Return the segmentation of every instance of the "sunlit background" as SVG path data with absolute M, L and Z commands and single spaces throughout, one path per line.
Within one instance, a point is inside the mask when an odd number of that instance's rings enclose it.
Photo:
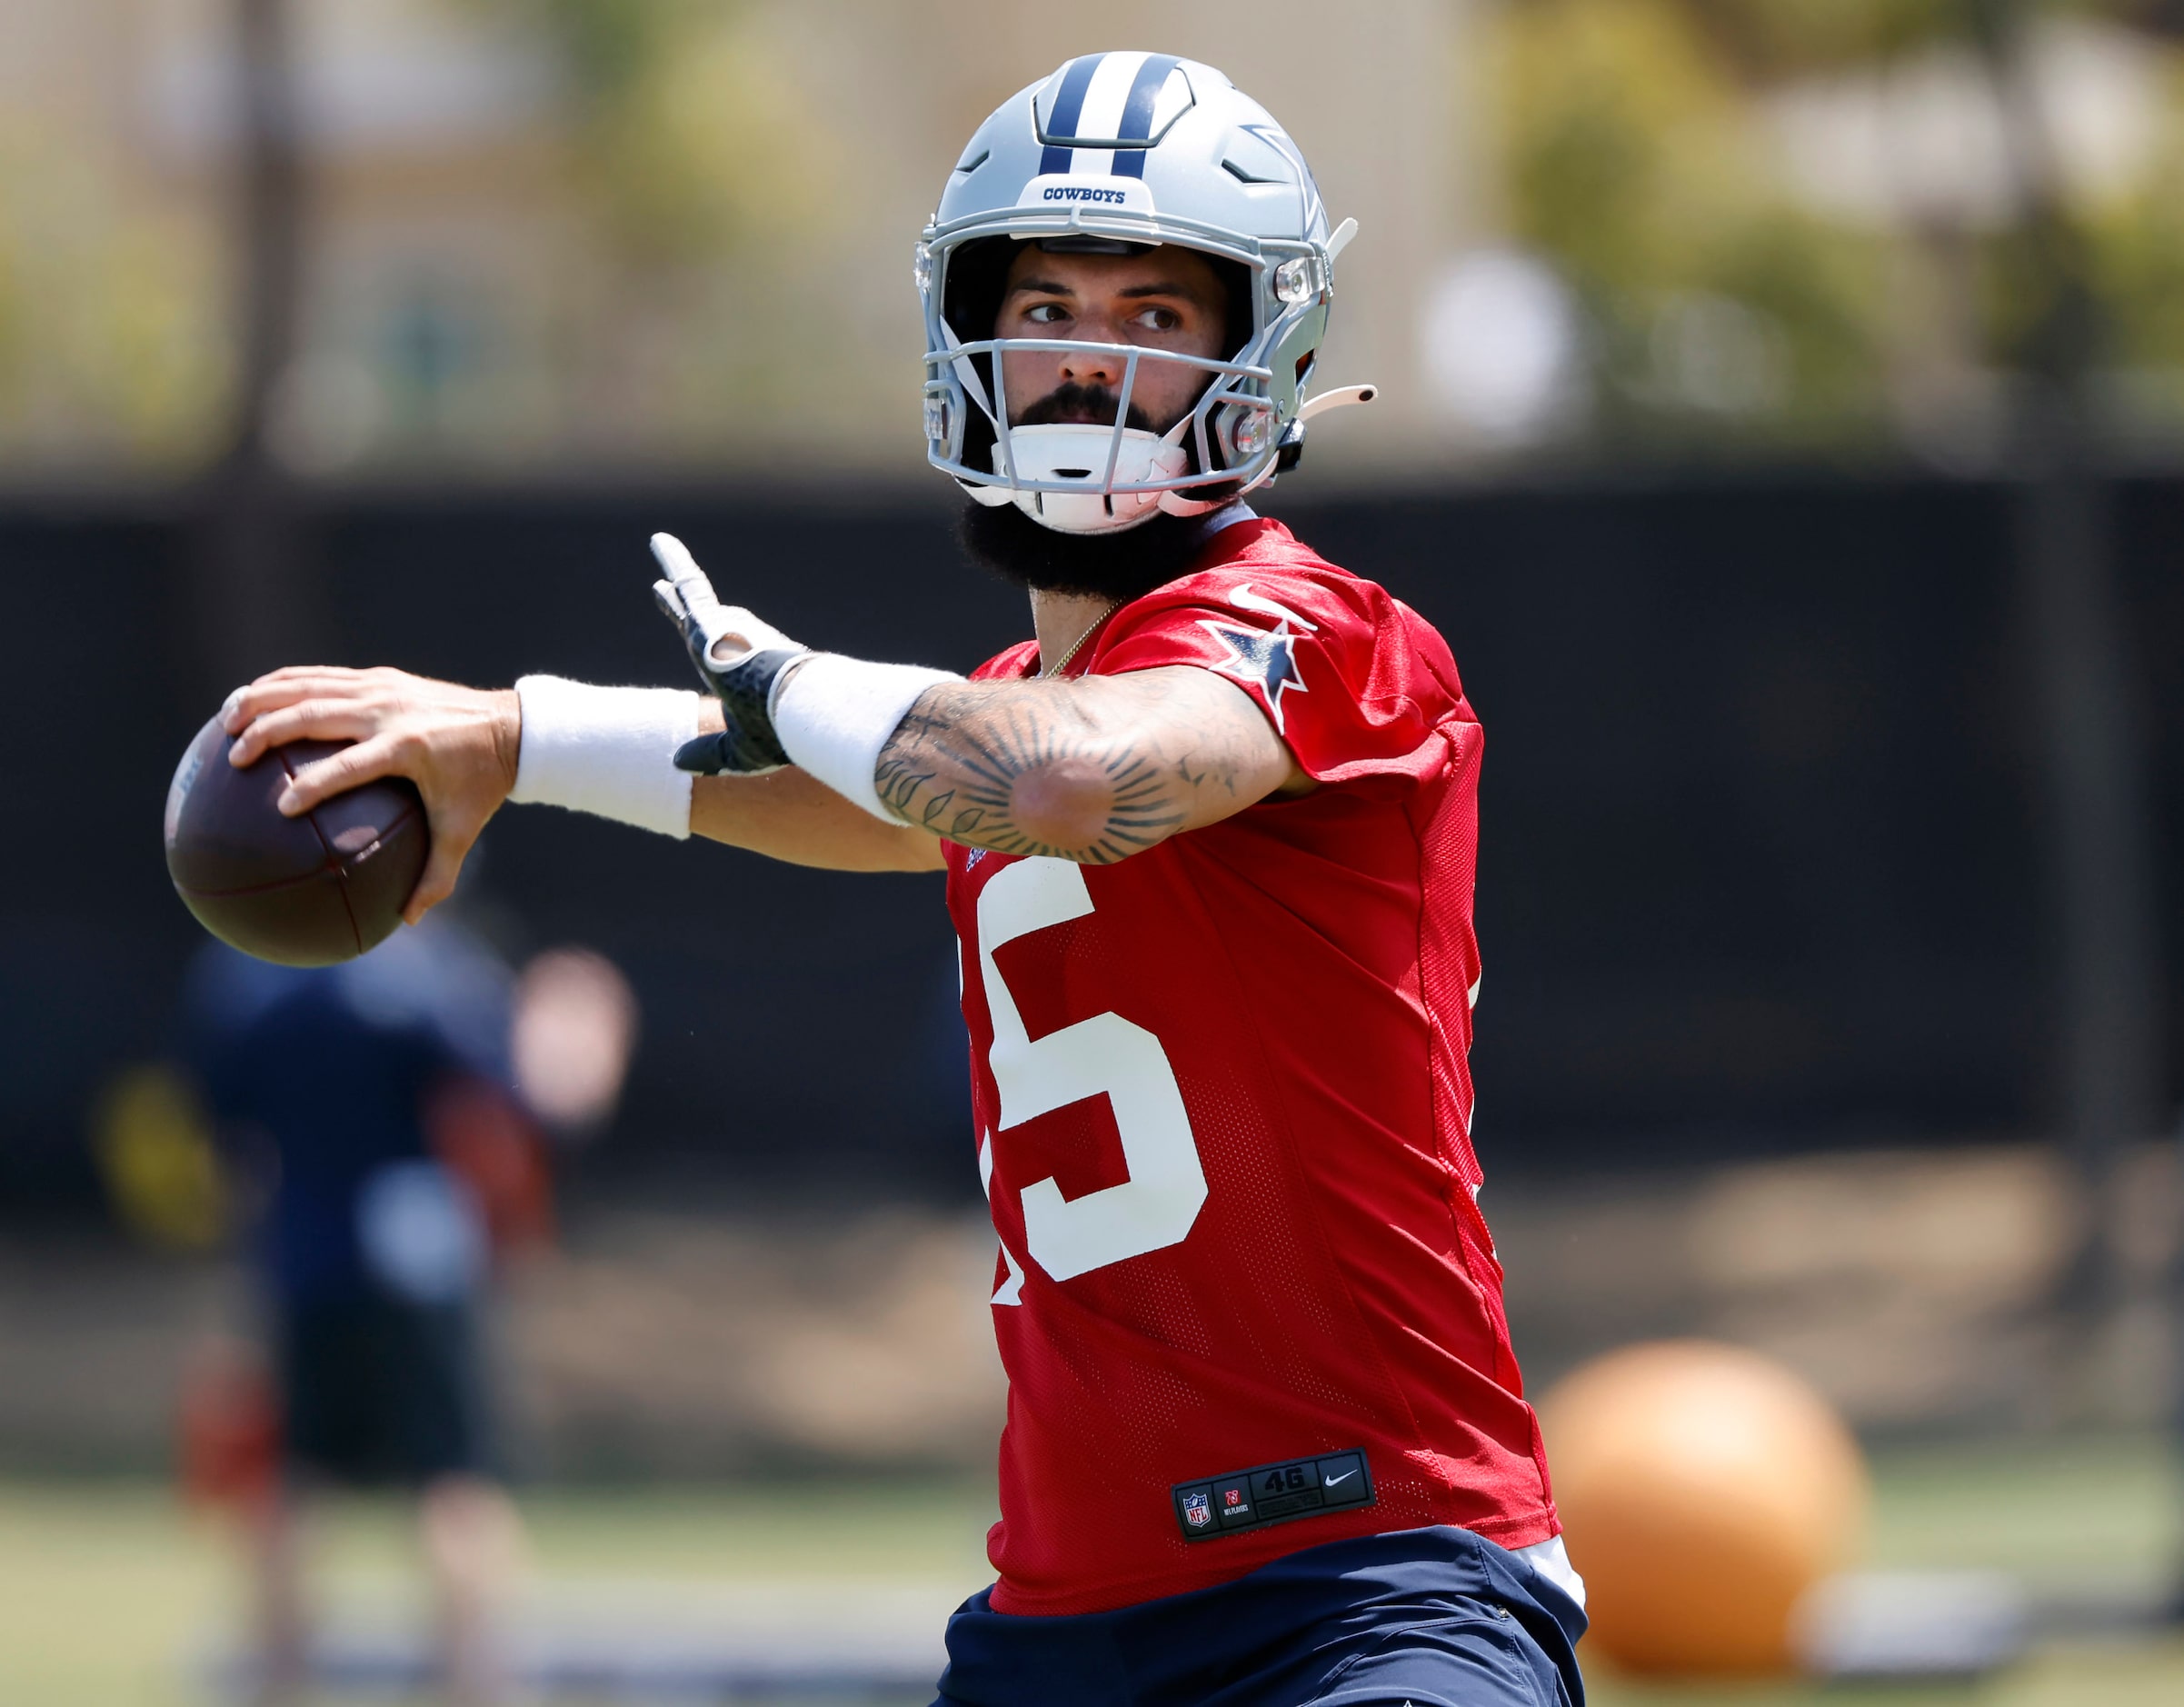
M 295 0 L 284 27 L 294 140 L 308 166 L 294 333 L 272 404 L 277 459 L 301 477 L 509 476 L 807 465 L 896 480 L 918 352 L 903 256 L 943 160 L 996 99 L 1089 40 L 1152 38 L 1220 62 L 1306 136 L 1328 195 L 1365 227 L 1330 366 L 1382 377 L 1390 403 L 1329 454 L 1349 475 L 1469 472 L 1544 456 L 1563 464 L 1766 454 L 1977 472 L 2006 455 L 2012 374 L 2059 284 L 2027 227 L 2057 205 L 2071 215 L 2071 278 L 2099 296 L 2100 339 L 2085 357 L 2111 432 L 2137 455 L 2162 455 L 2184 420 L 2179 14 L 2159 0 L 2033 5 L 1999 67 L 1963 0 L 1545 0 L 1258 9 L 1247 29 L 1209 7 L 1110 7 L 1091 29 L 1026 7 L 701 0 Z M 174 479 L 220 450 L 236 397 L 234 151 L 248 125 L 232 7 L 211 0 L 18 1 L 4 21 L 5 293 L 0 299 L 0 416 L 12 478 Z
M 1939 1573 L 2018 1607 L 2025 1645 L 1921 1701 L 2167 1702 L 2184 1695 L 2184 1646 L 2163 1620 L 2184 1566 L 2179 1414 L 2184 786 L 2184 6 L 2169 0 L 1281 0 L 1037 8 L 977 0 L 10 0 L 0 11 L 0 584 L 8 590 L 10 755 L 0 899 L 0 1698 L 61 1706 L 209 1698 L 241 1615 L 223 1532 L 172 1491 L 178 1401 L 194 1362 L 254 1323 L 235 1241 L 250 1213 L 175 1061 L 176 991 L 199 934 L 167 887 L 153 828 L 174 756 L 236 678 L 306 654 L 505 683 L 523 670 L 678 684 L 679 655 L 646 600 L 645 534 L 673 526 L 737 594 L 821 644 L 965 669 L 1025 631 L 1019 599 L 958 560 L 948 490 L 922 464 L 912 243 L 962 142 L 999 101 L 1081 51 L 1148 45 L 1218 64 L 1298 138 L 1336 217 L 1357 216 L 1320 376 L 1383 394 L 1329 420 L 1265 505 L 1341 563 L 1387 583 L 1447 633 L 1485 723 L 1478 1133 L 1521 1353 L 1536 1388 L 1624 1342 L 1696 1333 L 1760 1349 L 1810 1378 L 1861 1433 L 1879 1479 L 1865 1565 Z M 628 1643 L 754 1642 L 846 1592 L 915 1648 L 981 1576 L 1001 1394 L 949 933 L 932 883 L 812 874 L 539 811 L 494 828 L 465 907 L 514 963 L 569 943 L 607 954 L 635 990 L 638 1055 L 617 1115 L 560 1155 L 559 1246 L 510 1275 L 502 1349 L 537 1540 L 534 1609 Z M 364 1501 L 335 1526 L 329 1602 L 365 1639 L 410 1617 L 394 1517 Z M 1687 1700 L 1604 1673 L 1601 1699 Z

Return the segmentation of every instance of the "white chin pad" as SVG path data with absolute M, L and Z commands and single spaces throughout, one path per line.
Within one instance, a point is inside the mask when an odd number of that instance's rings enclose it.
M 1189 454 L 1180 441 L 1181 425 L 1167 438 L 1140 429 L 1123 428 L 1118 448 L 1114 427 L 1078 423 L 1012 427 L 1008 433 L 1017 481 L 1083 483 L 1083 492 L 1028 492 L 1003 487 L 987 488 L 996 495 L 979 499 L 990 504 L 1012 501 L 1041 524 L 1065 534 L 1093 534 L 1120 531 L 1147 521 L 1162 508 L 1163 497 L 1181 496 L 1155 492 L 1102 492 L 1110 454 L 1115 457 L 1112 483 L 1124 486 L 1178 477 L 1188 471 Z M 1000 443 L 993 449 L 994 472 L 1005 475 L 1010 472 Z

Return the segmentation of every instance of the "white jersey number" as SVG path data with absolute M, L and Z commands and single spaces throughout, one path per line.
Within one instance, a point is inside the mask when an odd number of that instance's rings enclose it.
M 1103 1093 L 1111 1103 L 1129 1175 L 1127 1182 L 1066 1201 L 1052 1176 L 1029 1184 L 1020 1193 L 1030 1256 L 1057 1282 L 1180 1243 L 1187 1236 L 1207 1195 L 1202 1168 L 1178 1085 L 1162 1043 L 1154 1034 L 1110 1011 L 1073 1023 L 1032 1042 L 993 957 L 997 949 L 1019 937 L 1094 913 L 1082 868 L 1060 858 L 1034 857 L 1004 867 L 991 879 L 978 899 L 978 931 L 982 974 L 994 1035 L 989 1059 L 1001 1099 L 997 1134 L 1056 1109 Z

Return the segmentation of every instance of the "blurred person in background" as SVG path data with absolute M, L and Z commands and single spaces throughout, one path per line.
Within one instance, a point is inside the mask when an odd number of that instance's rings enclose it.
M 233 1165 L 259 1205 L 253 1253 L 265 1321 L 270 1383 L 240 1345 L 210 1345 L 195 1362 L 184 1414 L 187 1479 L 243 1514 L 252 1556 L 259 1699 L 297 1701 L 308 1687 L 311 1621 L 306 1592 L 306 1510 L 313 1490 L 328 1483 L 413 1490 L 436 1620 L 437 1660 L 449 1700 L 465 1705 L 507 1700 L 512 1683 L 494 1626 L 522 1552 L 492 1389 L 488 1302 L 496 1267 L 553 1238 L 546 1133 L 578 1133 L 603 1122 L 617 1099 L 634 1034 L 634 1001 L 612 963 L 579 950 L 543 953 L 517 979 L 478 937 L 451 919 L 401 934 L 354 963 L 312 971 L 269 965 L 213 943 L 199 954 L 185 988 L 186 1051 Z

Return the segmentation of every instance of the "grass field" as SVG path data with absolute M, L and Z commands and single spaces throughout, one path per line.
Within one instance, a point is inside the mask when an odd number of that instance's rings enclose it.
M 527 1500 L 539 1594 L 626 1592 L 635 1604 L 680 1592 L 763 1592 L 767 1586 L 835 1587 L 843 1603 L 892 1586 L 926 1591 L 940 1607 L 983 1582 L 982 1539 L 990 1496 L 982 1486 L 948 1483 L 796 1482 L 754 1486 L 536 1492 Z M 45 1484 L 0 1482 L 0 1702 L 10 1707 L 174 1707 L 205 1697 L 190 1681 L 191 1662 L 235 1624 L 231 1563 L 218 1532 L 180 1512 L 164 1489 L 142 1484 Z M 2130 1439 L 2051 1444 L 1984 1443 L 1890 1452 L 1878 1460 L 1879 1508 L 1869 1562 L 1881 1567 L 2000 1567 L 2048 1593 L 2144 1595 L 2178 1558 L 2183 1494 L 2159 1442 Z M 1984 1707 L 2174 1707 L 2184 1701 L 2184 1637 L 2049 1643 L 2020 1666 L 1973 1686 L 1854 1692 L 1860 1706 Z M 332 1512 L 323 1559 L 330 1603 L 398 1615 L 411 1604 L 405 1532 L 393 1508 L 362 1502 Z M 1845 1694 L 1816 1688 L 1639 1687 L 1599 1674 L 1592 1693 L 1602 1707 L 1692 1702 L 1713 1707 L 1780 1707 Z

